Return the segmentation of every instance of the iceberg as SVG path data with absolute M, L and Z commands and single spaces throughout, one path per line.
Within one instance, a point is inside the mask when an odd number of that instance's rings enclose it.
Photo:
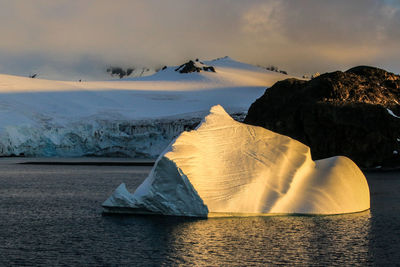
M 340 214 L 364 211 L 370 208 L 370 197 L 368 184 L 364 175 L 354 162 L 347 157 L 339 156 L 313 161 L 309 147 L 295 140 L 260 127 L 248 125 L 238 122 L 231 118 L 220 105 L 212 107 L 209 113 L 194 131 L 184 132 L 170 144 L 159 157 L 149 175 L 133 194 L 129 193 L 124 183 L 120 185 L 115 191 L 102 205 L 105 212 L 142 213 L 182 216 L 194 216 L 198 217 L 285 214 Z

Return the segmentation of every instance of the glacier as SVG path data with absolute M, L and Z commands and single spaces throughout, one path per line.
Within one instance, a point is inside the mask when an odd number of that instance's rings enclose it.
M 0 134 L 0 155 L 10 156 L 43 157 L 78 157 L 82 156 L 91 157 L 119 157 L 155 159 L 159 156 L 168 144 L 184 131 L 191 130 L 195 128 L 201 121 L 199 114 L 191 114 L 191 116 L 179 118 L 170 118 L 139 120 L 121 120 L 89 119 L 67 124 L 62 126 L 49 124 L 30 126 L 25 125 L 19 126 L 7 126 Z M 232 113 L 232 117 L 243 122 L 246 112 Z
M 185 130 L 193 129 L 207 113 L 211 106 L 218 104 L 224 105 L 230 114 L 245 115 L 251 103 L 263 94 L 266 87 L 289 76 L 273 72 L 227 58 L 211 61 L 203 61 L 205 65 L 215 66 L 216 72 L 182 73 L 175 71 L 177 66 L 168 67 L 150 76 L 106 81 L 63 81 L 36 79 L 0 74 L 0 156 L 62 157 L 97 156 L 115 156 L 141 158 L 156 158 L 170 142 Z
M 102 205 L 105 212 L 142 213 L 199 217 L 284 214 L 340 214 L 364 211 L 370 208 L 370 197 L 368 184 L 364 175 L 354 162 L 347 157 L 339 156 L 316 161 L 312 160 L 309 147 L 295 140 L 260 127 L 252 126 L 235 121 L 220 105 L 211 108 L 210 112 L 195 130 L 184 132 L 169 145 L 159 157 L 149 175 L 133 194 L 127 190 L 125 184 L 121 184 L 115 191 Z

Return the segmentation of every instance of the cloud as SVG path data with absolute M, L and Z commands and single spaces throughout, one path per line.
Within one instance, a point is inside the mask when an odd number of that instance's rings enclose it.
M 400 40 L 400 8 L 395 2 L 374 0 L 332 1 L 304 0 L 293 1 L 289 0 L 240 1 L 236 0 L 173 0 L 165 1 L 159 0 L 135 1 L 123 0 L 115 1 L 93 0 L 38 0 L 34 1 L 14 0 L 0 0 L 1 7 L 0 14 L 0 71 L 22 75 L 35 71 L 41 71 L 52 77 L 58 76 L 85 75 L 93 77 L 109 64 L 149 66 L 178 64 L 189 58 L 213 58 L 227 55 L 245 62 L 264 65 L 274 64 L 293 73 L 321 72 L 344 68 L 359 64 L 369 64 L 387 68 L 395 72 L 400 72 L 400 55 L 397 47 Z M 48 74 L 52 69 L 54 74 Z
M 264 48 L 257 57 L 261 58 L 268 58 L 274 62 L 279 62 L 291 69 L 298 72 L 302 69 L 306 71 L 311 71 L 319 69 L 323 71 L 352 66 L 358 64 L 384 65 L 389 68 L 400 70 L 400 65 L 396 65 L 398 60 L 393 59 L 390 63 L 383 59 L 393 57 L 396 53 L 395 45 L 400 41 L 399 31 L 395 29 L 400 26 L 400 16 L 399 7 L 385 4 L 380 1 L 371 0 L 355 1 L 346 1 L 342 0 L 326 2 L 311 0 L 291 1 L 271 1 L 254 7 L 245 14 L 247 25 L 244 29 L 251 29 L 244 32 L 248 34 L 247 40 L 257 39 L 260 43 L 250 42 L 254 50 L 256 45 Z M 253 22 L 263 21 L 258 25 Z

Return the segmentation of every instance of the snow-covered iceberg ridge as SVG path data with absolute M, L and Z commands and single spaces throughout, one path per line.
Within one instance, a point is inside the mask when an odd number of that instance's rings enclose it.
M 214 106 L 202 122 L 195 130 L 183 133 L 167 147 L 158 159 L 150 174 L 132 195 L 122 183 L 103 204 L 106 212 L 153 213 L 167 215 L 208 217 L 213 216 L 277 214 L 338 214 L 364 211 L 370 208 L 369 188 L 365 176 L 352 160 L 339 156 L 316 161 L 312 161 L 309 147 L 295 140 L 260 127 L 251 126 L 233 120 L 221 106 Z

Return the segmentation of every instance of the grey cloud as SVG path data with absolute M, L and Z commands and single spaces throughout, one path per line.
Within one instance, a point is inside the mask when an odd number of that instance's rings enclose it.
M 400 8 L 394 2 L 374 0 L 332 1 L 306 0 L 273 0 L 255 1 L 221 0 L 217 1 L 207 0 L 133 1 L 123 0 L 115 1 L 93 0 L 82 1 L 76 0 L 38 0 L 34 1 L 14 0 L 0 0 L 0 34 L 2 38 L 0 45 L 0 71 L 22 75 L 32 70 L 47 71 L 52 70 L 60 76 L 76 75 L 80 73 L 94 77 L 108 64 L 134 65 L 151 66 L 169 64 L 178 64 L 191 57 L 212 58 L 228 55 L 242 61 L 263 65 L 274 64 L 293 73 L 320 72 L 342 69 L 357 64 L 367 64 L 380 66 L 395 72 L 400 72 L 400 57 L 397 46 L 399 44 Z

